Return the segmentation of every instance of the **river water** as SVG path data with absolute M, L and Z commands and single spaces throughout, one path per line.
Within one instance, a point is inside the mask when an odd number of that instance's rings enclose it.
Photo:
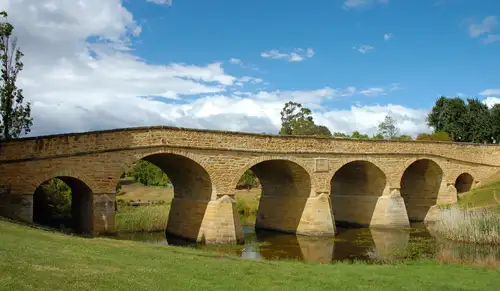
M 412 224 L 412 228 L 405 230 L 362 228 L 345 228 L 337 227 L 337 235 L 332 238 L 312 237 L 281 233 L 272 231 L 257 230 L 249 226 L 244 227 L 245 243 L 241 245 L 219 245 L 213 246 L 197 244 L 178 238 L 166 236 L 163 232 L 147 233 L 122 233 L 117 235 L 117 239 L 140 241 L 145 243 L 181 246 L 216 252 L 224 254 L 230 254 L 250 259 L 283 260 L 295 260 L 319 263 L 329 263 L 337 261 L 344 261 L 387 262 L 396 259 L 406 258 L 404 259 L 428 258 L 435 259 L 441 262 L 454 262 L 471 264 L 500 266 L 500 247 L 471 244 L 459 244 L 440 240 L 433 237 L 426 226 L 422 223 Z

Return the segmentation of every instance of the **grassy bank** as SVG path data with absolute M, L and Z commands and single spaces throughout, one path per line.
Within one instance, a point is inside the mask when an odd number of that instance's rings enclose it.
M 500 210 L 500 180 L 475 189 L 471 191 L 465 193 L 460 196 L 457 204 L 463 208 L 491 208 L 494 210 Z
M 164 230 L 168 221 L 168 216 L 170 209 L 171 201 L 174 195 L 172 188 L 163 187 L 145 186 L 127 180 L 122 187 L 120 194 L 117 196 L 117 200 L 121 200 L 119 210 L 116 214 L 116 230 L 120 232 L 137 232 L 160 231 Z M 259 202 L 260 189 L 253 189 L 251 190 L 236 190 L 236 202 L 240 216 L 241 223 L 244 225 L 254 225 Z M 134 207 L 125 206 L 129 201 L 147 201 L 156 202 L 163 201 L 165 205 L 158 205 Z
M 87 239 L 43 231 L 11 223 L 0 221 L 0 290 L 236 290 L 404 290 L 496 290 L 500 283 L 500 271 L 459 265 L 441 265 L 430 262 L 420 262 L 392 265 L 343 264 L 324 265 L 307 264 L 296 262 L 252 261 L 184 248 L 160 245 L 151 245 L 128 241 L 121 241 L 101 238 Z

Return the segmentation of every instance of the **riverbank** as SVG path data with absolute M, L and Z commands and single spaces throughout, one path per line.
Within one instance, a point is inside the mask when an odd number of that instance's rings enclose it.
M 172 187 L 146 186 L 125 179 L 120 192 L 117 196 L 118 208 L 116 215 L 116 231 L 121 232 L 147 232 L 164 231 L 167 225 L 171 202 L 174 195 Z M 261 190 L 259 189 L 253 189 L 249 190 L 235 190 L 235 195 L 236 203 L 242 225 L 249 226 L 254 226 L 256 217 Z M 150 202 L 152 205 L 128 206 L 131 201 L 140 202 Z
M 87 239 L 45 231 L 0 220 L 0 290 L 180 290 L 330 290 L 336 288 L 342 290 L 458 290 L 495 290 L 500 284 L 500 271 L 461 265 L 445 265 L 423 261 L 392 265 L 370 265 L 358 263 L 315 264 L 281 261 L 255 261 L 242 259 L 232 256 L 199 251 L 187 248 L 115 240 L 103 238 Z

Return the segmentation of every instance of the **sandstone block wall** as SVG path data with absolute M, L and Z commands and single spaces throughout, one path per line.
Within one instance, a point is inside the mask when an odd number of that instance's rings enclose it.
M 263 193 L 257 223 L 265 228 L 309 234 L 330 234 L 335 231 L 332 219 L 381 226 L 405 225 L 408 219 L 424 219 L 432 205 L 456 202 L 457 192 L 465 186 L 473 188 L 500 170 L 500 152 L 498 146 L 429 142 L 381 141 L 310 137 L 289 137 L 226 132 L 191 130 L 168 127 L 151 127 L 21 139 L 0 144 L 0 214 L 14 216 L 28 221 L 32 220 L 32 196 L 38 186 L 47 180 L 56 177 L 70 177 L 85 184 L 93 195 L 91 224 L 94 232 L 114 232 L 114 190 L 122 173 L 131 168 L 136 161 L 143 158 L 156 164 L 166 172 L 174 184 L 175 197 L 168 229 L 172 233 L 198 240 L 221 241 L 240 241 L 242 236 L 233 199 L 237 182 L 246 170 L 252 169 L 261 180 Z M 472 178 L 457 184 L 457 177 L 463 177 L 466 172 Z M 83 188 L 72 186 L 72 191 L 81 192 Z

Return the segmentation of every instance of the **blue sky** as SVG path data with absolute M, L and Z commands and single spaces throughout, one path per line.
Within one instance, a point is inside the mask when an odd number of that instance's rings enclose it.
M 425 116 L 439 95 L 481 98 L 491 105 L 500 101 L 500 2 L 496 0 L 365 0 L 262 1 L 128 0 L 93 0 L 65 3 L 48 0 L 26 1 L 6 0 L 0 3 L 8 11 L 26 55 L 25 70 L 20 78 L 27 98 L 34 104 L 33 113 L 36 121 L 33 134 L 42 134 L 147 125 L 166 125 L 259 132 L 277 132 L 279 128 L 279 112 L 285 102 L 291 100 L 300 102 L 313 109 L 315 119 L 334 131 L 375 133 L 377 124 L 387 115 L 395 117 L 402 132 L 414 135 L 420 132 L 433 130 L 425 124 Z
M 395 103 L 418 108 L 430 108 L 438 95 L 455 96 L 459 93 L 480 98 L 479 93 L 488 88 L 496 88 L 500 79 L 500 42 L 486 44 L 483 40 L 490 34 L 500 34 L 500 25 L 493 25 L 489 31 L 477 37 L 471 37 L 469 30 L 470 24 L 479 24 L 494 11 L 500 13 L 500 2 L 493 0 L 404 1 L 393 0 L 383 4 L 372 1 L 359 1 L 360 7 L 343 8 L 344 1 L 235 1 L 173 1 L 172 6 L 155 6 L 143 1 L 131 1 L 127 6 L 141 22 L 145 23 L 142 35 L 134 46 L 140 56 L 154 63 L 182 62 L 204 64 L 216 61 L 225 62 L 231 58 L 237 58 L 258 68 L 258 72 L 225 64 L 224 68 L 231 74 L 251 74 L 267 80 L 269 89 L 308 90 L 329 86 L 335 88 L 353 86 L 362 88 L 387 87 L 397 82 L 402 89 L 383 96 L 359 96 L 338 99 L 326 102 L 327 106 L 343 108 L 358 101 L 364 104 Z M 296 63 L 260 57 L 261 52 L 276 49 L 283 53 L 290 53 L 295 48 L 312 48 L 316 54 L 311 58 Z M 374 48 L 363 54 L 352 48 L 368 45 Z M 385 34 L 393 35 L 387 40 L 383 39 Z

